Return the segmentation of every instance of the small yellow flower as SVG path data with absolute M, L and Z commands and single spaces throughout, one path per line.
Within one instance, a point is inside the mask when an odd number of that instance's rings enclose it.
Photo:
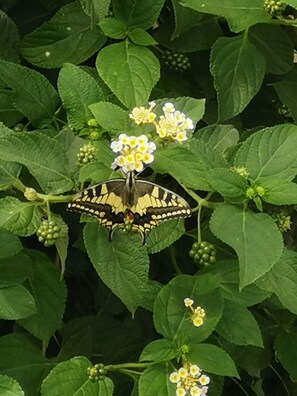
M 182 367 L 178 370 L 178 373 L 181 379 L 182 378 L 186 378 L 188 376 L 188 372 L 186 368 Z
M 189 298 L 185 298 L 184 301 L 185 306 L 188 307 L 192 306 L 194 302 L 195 301 Z
M 186 390 L 184 388 L 180 387 L 181 388 L 177 388 L 176 392 L 176 396 L 186 396 Z
M 125 134 L 121 134 L 119 137 L 119 144 L 120 142 L 123 146 L 124 145 L 128 144 L 129 141 L 129 137 Z
M 199 379 L 200 384 L 204 386 L 209 384 L 210 383 L 210 379 L 209 377 L 205 375 L 201 375 Z
M 129 164 L 134 164 L 135 160 L 133 155 L 131 154 L 130 154 L 126 156 L 126 162 Z
M 168 102 L 166 103 L 165 103 L 162 109 L 164 113 L 173 113 L 175 110 L 174 105 L 172 103 Z
M 117 160 L 117 165 L 120 166 L 121 166 L 125 165 L 126 161 L 125 157 L 121 155 L 119 156 L 118 156 L 116 160 Z
M 128 143 L 131 148 L 135 148 L 137 144 L 137 140 L 135 136 L 131 136 L 129 139 L 129 142 Z
M 184 132 L 180 132 L 176 134 L 176 140 L 180 142 L 182 142 L 188 139 L 187 138 L 187 137 L 185 132 L 183 131 Z
M 139 146 L 142 145 L 146 145 L 148 142 L 148 138 L 144 135 L 142 135 L 136 138 L 137 142 L 137 143 Z
M 146 164 L 152 163 L 154 158 L 154 156 L 152 154 L 146 153 L 142 155 L 144 156 L 143 157 L 142 161 Z
M 203 321 L 204 323 L 203 318 L 199 317 L 196 317 L 192 318 L 192 321 L 195 327 L 200 327 L 203 323 Z
M 200 375 L 201 371 L 199 367 L 196 365 L 190 365 L 189 371 L 192 376 L 196 376 Z
M 170 382 L 174 383 L 178 383 L 180 379 L 180 376 L 178 372 L 174 372 L 170 374 L 169 378 Z
M 142 162 L 140 161 L 136 161 L 134 165 L 134 169 L 138 172 L 141 172 L 142 171 L 144 167 Z
M 138 151 L 141 153 L 143 153 L 147 152 L 148 148 L 148 145 L 143 143 L 144 144 L 139 144 L 138 147 Z
M 200 396 L 201 392 L 200 394 L 200 388 L 197 386 L 195 386 L 191 388 L 190 393 L 191 396 Z
M 138 161 L 142 161 L 144 156 L 143 155 L 141 152 L 136 152 L 135 155 L 135 160 Z

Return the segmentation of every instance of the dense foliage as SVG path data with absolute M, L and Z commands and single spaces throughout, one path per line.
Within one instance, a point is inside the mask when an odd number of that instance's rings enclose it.
M 0 395 L 87 396 L 133 395 L 146 396 L 203 395 L 235 395 L 268 396 L 297 394 L 297 245 L 296 240 L 297 166 L 297 74 L 293 49 L 297 43 L 297 1 L 251 0 L 0 0 L 0 263 Z M 116 154 L 109 147 L 123 133 L 132 136 L 146 135 L 156 146 L 154 161 L 138 176 L 174 191 L 189 201 L 193 214 L 189 219 L 176 219 L 162 223 L 151 231 L 142 246 L 140 233 L 115 231 L 112 242 L 96 218 L 66 211 L 66 207 L 76 193 L 88 186 L 121 176 L 120 172 L 111 168 Z M 158 118 L 165 103 L 171 103 L 194 123 L 195 129 L 184 141 L 162 140 L 151 124 L 138 124 L 129 116 L 135 107 L 149 108 L 151 100 L 157 101 L 154 110 Z

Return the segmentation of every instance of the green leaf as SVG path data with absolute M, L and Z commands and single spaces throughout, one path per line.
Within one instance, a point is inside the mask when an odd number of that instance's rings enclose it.
M 294 178 L 297 173 L 297 161 L 294 153 L 297 148 L 297 126 L 288 124 L 262 129 L 254 134 L 244 142 L 237 152 L 235 158 L 235 165 L 240 166 L 245 166 L 247 169 L 251 178 L 256 182 L 262 182 L 267 180 L 282 179 L 290 181 Z
M 129 125 L 129 117 L 127 112 L 118 106 L 114 104 L 107 102 L 100 102 L 90 105 L 89 107 L 93 115 L 98 123 L 105 129 L 110 132 L 115 131 L 122 131 L 128 129 Z
M 295 122 L 297 122 L 297 105 L 296 107 L 297 99 L 297 71 L 294 70 L 281 77 L 281 80 L 270 84 L 276 91 L 278 96 L 283 103 L 290 109 L 292 116 Z
M 282 255 L 270 271 L 266 273 L 263 277 L 257 280 L 257 285 L 262 289 L 275 294 L 278 298 L 283 306 L 295 314 L 297 314 L 297 256 L 296 252 L 285 249 Z
M 295 0 L 289 0 L 285 2 L 287 3 L 286 4 L 290 5 L 291 6 L 296 9 L 297 9 L 297 1 Z
M 208 191 L 209 189 L 209 185 L 206 178 L 205 171 L 205 167 L 199 156 L 186 148 L 173 144 L 165 149 L 161 149 L 161 148 L 154 153 L 154 162 L 152 166 L 155 172 L 162 173 L 168 173 L 180 183 L 190 188 Z
M 188 145 L 189 149 L 198 157 L 203 164 L 205 170 L 206 176 L 208 173 L 208 171 L 215 168 L 226 167 L 227 163 L 223 156 L 217 151 L 215 151 L 211 145 L 197 139 L 191 139 Z
M 43 382 L 41 389 L 41 396 L 54 396 L 63 394 L 66 395 L 85 396 L 89 395 L 112 396 L 114 387 L 111 379 L 107 377 L 102 380 L 94 382 L 90 381 L 86 373 L 88 368 L 92 367 L 92 363 L 85 357 L 81 356 L 82 357 L 75 357 L 67 361 L 58 364 L 48 375 Z
M 25 319 L 20 320 L 18 323 L 31 333 L 38 338 L 47 342 L 61 324 L 62 319 L 64 312 L 67 292 L 64 282 L 60 280 L 60 275 L 58 270 L 46 256 L 37 251 L 30 251 L 28 254 L 32 261 L 33 271 L 34 275 L 29 281 L 36 304 L 37 308 L 37 313 Z
M 108 15 L 108 11 L 110 6 L 111 0 L 100 0 L 100 3 L 96 0 L 79 0 L 82 8 L 86 14 L 92 18 L 92 21 L 97 22 L 95 21 L 100 20 Z
M 210 69 L 214 79 L 214 85 L 216 89 L 218 97 L 218 111 L 220 122 L 231 118 L 242 112 L 259 90 L 263 81 L 265 73 L 265 59 L 253 44 L 251 44 L 245 36 L 237 36 L 235 37 L 225 37 L 219 38 L 213 46 L 211 52 L 211 64 Z
M 84 13 L 78 2 L 73 2 L 61 8 L 51 20 L 46 22 L 34 31 L 25 36 L 21 43 L 21 53 L 26 60 L 32 64 L 44 68 L 57 68 L 62 66 L 66 62 L 77 64 L 81 63 L 87 59 L 105 44 L 106 38 L 102 33 L 98 27 L 92 27 L 91 19 Z
M 297 352 L 296 354 L 297 348 L 297 341 L 296 332 L 280 332 L 276 337 L 275 342 L 275 346 L 274 344 L 276 354 L 278 359 L 289 374 L 293 381 L 297 381 Z
M 20 252 L 23 248 L 23 247 L 18 237 L 13 234 L 12 233 L 5 230 L 0 230 L 0 244 L 1 248 L 0 253 L 0 259 L 1 259 L 12 256 Z M 1 284 L 1 279 L 0 282 Z
M 65 110 L 66 110 L 69 127 L 73 128 L 80 129 L 86 126 L 88 120 L 92 118 L 92 114 L 88 106 L 103 99 L 103 92 L 93 77 L 82 69 L 66 62 L 63 66 L 59 74 L 58 83 L 58 88 Z
M 82 148 L 86 141 L 78 136 L 72 131 L 68 127 L 64 127 L 54 138 L 63 148 L 66 154 L 67 160 L 67 169 L 70 175 L 72 176 L 73 180 L 78 181 L 78 175 L 80 168 L 79 163 L 77 160 L 77 155 L 79 152 L 80 148 Z
M 176 384 L 171 383 L 169 380 L 169 376 L 174 370 L 171 365 L 167 364 L 157 364 L 150 367 L 146 368 L 143 372 L 140 377 L 139 384 L 139 396 L 162 396 L 173 395 L 176 390 Z
M 156 45 L 157 43 L 153 37 L 147 32 L 144 30 L 140 28 L 135 28 L 128 32 L 128 36 L 133 43 L 139 45 L 145 46 L 149 46 Z
M 36 311 L 36 307 L 34 299 L 27 289 L 21 285 L 12 286 L 4 288 L 0 288 L 0 318 L 7 320 L 16 320 L 28 317 L 29 316 L 35 314 Z
M 103 32 L 106 36 L 115 39 L 122 39 L 126 38 L 127 34 L 127 29 L 126 24 L 114 18 L 108 17 L 100 21 L 99 26 Z
M 4 336 L 0 338 L 0 352 L 1 356 L 5 356 L 5 359 L 1 359 L 0 364 L 0 370 L 2 375 L 8 375 L 14 378 L 21 386 L 26 396 L 36 396 L 36 390 L 39 388 L 44 377 L 50 369 L 51 365 L 47 359 L 42 354 L 40 346 L 35 346 L 31 339 L 27 338 L 23 335 L 16 333 Z
M 213 148 L 215 150 L 223 154 L 227 149 L 236 145 L 239 139 L 239 132 L 235 129 L 233 125 L 210 125 L 199 130 L 199 132 L 193 136 L 199 140 L 197 141 L 203 141 Z
M 199 277 L 186 275 L 178 275 L 165 286 L 160 291 L 155 301 L 154 310 L 154 322 L 157 332 L 166 338 L 173 341 L 179 346 L 197 343 L 207 338 L 215 328 L 221 317 L 223 308 L 222 296 L 216 278 L 210 275 L 204 275 Z M 188 297 L 194 300 L 194 307 L 200 306 L 206 311 L 206 318 L 202 326 L 196 328 L 190 318 L 191 310 L 185 307 L 184 299 Z
M 12 378 L 5 375 L 0 375 L 0 394 L 3 396 L 25 396 L 24 392 L 21 388 L 17 381 Z
M 19 60 L 18 50 L 19 44 L 20 39 L 17 27 L 13 21 L 2 11 L 0 9 L 0 59 L 16 62 L 20 61 Z
M 262 198 L 263 201 L 268 202 L 272 204 L 279 205 L 284 205 L 297 204 L 297 184 L 280 179 L 276 179 L 274 180 L 268 180 L 261 183 L 261 186 L 265 188 L 265 193 Z
M 119 43 L 110 45 L 102 49 L 99 53 L 96 62 L 96 66 L 99 74 L 102 79 L 116 96 L 127 108 L 131 109 L 136 106 L 146 103 L 148 100 L 152 89 L 157 82 L 160 76 L 160 68 L 158 60 L 152 52 L 147 48 L 135 45 L 126 41 Z
M 110 166 L 108 167 L 102 163 L 100 162 L 94 161 L 81 167 L 79 175 L 79 181 L 82 183 L 89 181 L 93 184 L 102 182 L 107 180 L 113 177 L 111 177 L 114 173 Z
M 13 126 L 23 118 L 22 114 L 16 110 L 12 102 L 10 92 L 1 91 L 2 90 L 4 84 L 3 84 L 0 79 L 0 122 L 2 122 L 6 125 L 9 126 Z
M 159 252 L 164 249 L 170 246 L 183 235 L 185 231 L 184 224 L 184 220 L 180 219 L 176 219 L 174 220 L 162 223 L 155 228 L 151 230 L 147 239 L 146 244 L 148 249 L 148 253 L 151 254 Z
M 129 29 L 138 27 L 144 29 L 144 30 L 150 28 L 156 21 L 164 4 L 164 0 L 154 0 L 153 2 L 150 0 L 113 0 L 113 10 L 116 18 L 124 23 Z
M 154 37 L 157 41 L 165 47 L 174 51 L 185 52 L 193 52 L 210 49 L 214 42 L 222 35 L 222 31 L 218 22 L 217 18 L 204 14 L 200 14 L 199 22 L 195 23 L 195 26 L 190 26 L 194 21 L 186 15 L 181 28 L 186 29 L 186 31 L 175 38 L 176 32 L 172 30 L 174 29 L 170 20 L 165 20 Z M 193 12 L 191 9 L 190 13 L 193 17 Z M 187 9 L 181 6 L 185 11 Z M 190 25 L 186 25 L 188 21 Z M 172 37 L 175 37 L 173 40 Z M 177 19 L 176 23 L 178 23 Z
M 228 22 L 231 31 L 237 33 L 257 23 L 269 23 L 271 17 L 264 9 L 262 0 L 250 0 L 247 4 L 246 0 L 183 0 L 180 5 L 202 12 L 222 16 L 226 18 Z
M 192 364 L 196 364 L 204 371 L 222 376 L 230 376 L 240 378 L 234 363 L 230 356 L 223 350 L 215 345 L 202 343 L 204 344 L 196 344 L 191 346 L 191 350 L 187 357 Z
M 198 25 L 200 23 L 204 16 L 202 13 L 197 12 L 193 12 L 193 10 L 185 7 L 180 4 L 179 0 L 172 0 L 173 10 L 174 8 L 175 22 L 175 28 L 174 32 L 171 37 L 171 40 L 173 40 L 189 30 L 193 27 Z
M 254 213 L 246 209 L 232 205 L 222 204 L 216 208 L 212 215 L 210 223 L 210 228 L 214 235 L 232 247 L 238 255 L 240 268 L 240 288 L 243 288 L 262 276 L 272 268 L 279 258 L 282 252 L 283 246 L 282 236 L 275 223 L 269 215 L 262 213 Z
M 16 235 L 23 236 L 29 236 L 35 233 L 39 225 L 40 221 L 40 215 L 36 203 L 32 202 L 22 202 L 16 198 L 8 196 L 7 197 L 0 199 L 0 227 L 5 229 L 11 232 Z
M 69 190 L 74 186 L 66 168 L 67 162 L 66 154 L 63 148 L 56 140 L 38 132 L 24 133 L 12 133 L 8 136 L 0 137 L 0 154 L 1 158 L 7 161 L 11 161 L 20 163 L 26 166 L 30 172 L 36 179 L 45 193 L 59 194 Z
M 60 228 L 60 232 L 59 237 L 55 243 L 55 246 L 60 259 L 61 273 L 60 277 L 62 280 L 64 275 L 65 269 L 65 263 L 67 258 L 68 252 L 69 239 L 68 232 L 68 226 L 60 215 L 54 214 L 52 212 L 52 219 L 55 220 L 59 228 Z
M 10 98 L 15 108 L 21 113 L 28 118 L 31 123 L 36 127 L 40 128 L 44 127 L 53 122 L 56 110 L 59 104 L 59 99 L 56 91 L 54 88 L 44 76 L 36 71 L 17 64 L 0 60 L 0 80 L 11 90 L 10 94 Z
M 256 346 L 263 347 L 263 342 L 259 326 L 252 314 L 247 308 L 236 302 L 226 299 L 224 302 L 224 309 L 222 318 L 218 325 L 216 329 L 217 332 L 228 341 L 233 344 L 240 345 L 252 345 Z
M 147 284 L 146 285 L 146 292 L 141 302 L 141 307 L 142 307 L 149 311 L 153 312 L 154 303 L 157 295 L 163 286 L 160 282 L 152 280 L 148 280 Z
M 287 34 L 285 30 L 278 26 L 272 25 L 258 24 L 249 29 L 249 38 L 254 45 L 255 45 L 265 58 L 267 71 L 273 74 L 283 74 L 289 72 L 293 67 L 293 43 Z
M 223 294 L 224 297 L 228 299 L 238 303 L 242 306 L 247 307 L 252 306 L 261 302 L 269 297 L 271 293 L 264 291 L 254 284 L 246 286 L 243 290 L 239 290 L 238 286 L 239 278 L 239 266 L 237 260 L 218 260 L 215 266 L 210 266 L 203 270 L 203 272 L 216 276 L 220 282 Z
M 9 162 L 0 160 L 0 190 L 5 190 L 18 180 L 18 177 L 20 173 L 21 169 L 21 165 L 13 162 Z
M 249 186 L 248 181 L 237 173 L 228 169 L 218 168 L 211 171 L 209 176 L 209 181 L 213 188 L 221 194 L 224 198 L 226 202 L 235 203 L 244 203 L 247 199 L 246 195 L 246 191 Z
M 149 260 L 145 247 L 140 245 L 140 239 L 138 236 L 133 238 L 131 235 L 124 235 L 119 232 L 114 235 L 112 244 L 108 239 L 105 229 L 96 223 L 89 223 L 85 226 L 84 233 L 84 239 L 86 248 L 89 256 L 98 274 L 102 280 L 111 290 L 115 295 L 119 297 L 131 312 L 134 313 L 145 293 L 148 276 Z
M 1 274 L 0 283 L 0 288 L 4 288 L 17 285 L 24 282 L 28 277 L 32 276 L 31 262 L 27 255 L 22 252 L 18 253 L 10 256 L 11 257 L 2 258 L 0 261 L 0 270 Z
M 167 361 L 171 360 L 175 358 L 179 355 L 179 351 L 177 349 L 176 345 L 171 341 L 164 339 L 160 339 L 151 342 L 144 348 L 141 354 L 140 358 L 140 362 L 145 361 L 153 361 L 158 363 Z

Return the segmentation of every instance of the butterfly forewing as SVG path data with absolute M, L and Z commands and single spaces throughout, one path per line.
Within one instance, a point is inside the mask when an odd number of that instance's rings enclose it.
M 187 202 L 181 197 L 171 191 L 151 182 L 133 179 L 134 182 L 131 188 L 125 179 L 115 179 L 87 188 L 74 197 L 73 201 L 68 204 L 68 208 L 71 210 L 96 216 L 102 225 L 110 230 L 110 236 L 117 227 L 123 227 L 127 218 L 131 222 L 132 228 L 142 233 L 143 242 L 146 232 L 153 227 L 157 226 L 160 222 L 176 218 L 183 218 L 191 215 L 191 209 Z M 126 202 L 134 202 L 130 205 Z

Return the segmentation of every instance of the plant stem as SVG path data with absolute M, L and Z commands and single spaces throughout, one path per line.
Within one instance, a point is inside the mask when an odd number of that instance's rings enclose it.
M 171 244 L 169 247 L 169 252 L 171 260 L 172 265 L 175 270 L 175 271 L 177 274 L 181 274 L 182 273 L 177 263 L 174 252 L 174 248 Z

